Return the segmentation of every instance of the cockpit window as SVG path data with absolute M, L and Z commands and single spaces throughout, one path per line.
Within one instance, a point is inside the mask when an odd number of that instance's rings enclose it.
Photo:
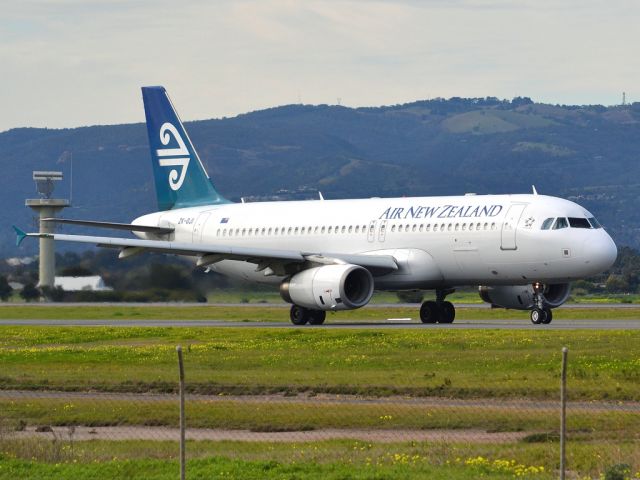
M 596 217 L 591 217 L 587 219 L 588 221 L 594 229 L 601 228 L 602 228 L 601 224 L 594 218 Z
M 544 220 L 541 226 L 542 231 L 543 230 L 547 230 L 550 229 L 554 221 L 554 218 L 548 218 Z
M 565 228 L 567 228 L 569 226 L 566 218 L 562 217 L 558 217 L 560 218 L 557 218 L 555 223 L 553 227 L 554 230 Z
M 589 221 L 585 218 L 580 218 L 570 217 L 568 218 L 570 226 L 570 227 L 575 228 L 581 228 L 590 229 L 591 225 Z

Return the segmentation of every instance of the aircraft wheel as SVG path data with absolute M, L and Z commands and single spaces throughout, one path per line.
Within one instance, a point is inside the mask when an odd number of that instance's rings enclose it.
M 310 319 L 311 315 L 309 310 L 303 307 L 296 305 L 292 305 L 290 312 L 290 318 L 291 322 L 295 325 L 305 325 Z
M 309 310 L 309 318 L 308 323 L 311 325 L 322 325 L 324 322 L 326 318 L 326 312 L 321 310 Z
M 552 312 L 553 311 L 549 308 L 545 308 L 544 310 L 545 314 L 545 318 L 542 321 L 543 324 L 547 324 L 551 323 L 553 317 Z
M 444 301 L 440 306 L 440 310 L 441 314 L 440 316 L 439 323 L 453 323 L 455 316 L 455 308 L 452 303 L 448 301 Z
M 544 309 L 535 308 L 531 311 L 530 315 L 531 321 L 532 323 L 537 325 L 538 324 L 544 323 L 547 317 L 547 313 Z
M 420 318 L 423 323 L 437 323 L 440 319 L 441 314 L 440 309 L 438 305 L 435 301 L 424 301 L 420 309 Z

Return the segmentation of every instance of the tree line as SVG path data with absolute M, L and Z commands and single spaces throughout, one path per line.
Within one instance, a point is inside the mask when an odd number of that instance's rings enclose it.
M 232 280 L 212 272 L 208 274 L 203 268 L 196 268 L 186 259 L 162 255 L 144 254 L 125 260 L 119 260 L 116 252 L 109 250 L 89 250 L 82 253 L 70 252 L 56 254 L 57 276 L 83 276 L 100 275 L 108 286 L 114 289 L 109 291 L 87 291 L 67 292 L 59 288 L 36 288 L 38 278 L 37 261 L 27 265 L 9 266 L 5 261 L 0 268 L 0 300 L 7 301 L 15 293 L 28 302 L 44 298 L 50 301 L 120 301 L 139 302 L 162 301 L 195 301 L 206 302 L 207 293 L 222 289 L 255 289 L 260 287 Z M 573 287 L 574 296 L 600 293 L 623 294 L 640 293 L 640 251 L 629 247 L 620 247 L 616 262 L 609 271 L 595 277 L 574 282 Z M 416 293 L 408 292 L 399 294 L 400 299 L 407 301 L 415 297 Z M 14 282 L 23 285 L 17 293 L 10 284 Z

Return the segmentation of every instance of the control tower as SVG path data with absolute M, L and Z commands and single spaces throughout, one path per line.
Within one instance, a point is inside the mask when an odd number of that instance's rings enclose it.
M 70 201 L 67 199 L 57 199 L 51 198 L 54 188 L 54 182 L 62 180 L 63 176 L 62 172 L 46 171 L 33 171 L 33 179 L 36 184 L 36 188 L 40 198 L 26 200 L 25 205 L 35 211 L 38 215 L 40 233 L 53 233 L 55 226 L 54 222 L 48 222 L 42 220 L 45 218 L 55 217 L 62 209 L 70 206 Z M 51 238 L 41 238 L 39 240 L 39 287 L 53 287 L 55 278 L 55 259 L 54 240 Z

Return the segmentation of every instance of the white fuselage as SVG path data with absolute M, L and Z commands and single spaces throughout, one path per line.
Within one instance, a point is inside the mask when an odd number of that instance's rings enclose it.
M 596 274 L 609 267 L 615 258 L 617 250 L 609 235 L 601 228 L 584 228 L 540 229 L 544 219 L 559 217 L 590 218 L 591 214 L 581 206 L 567 200 L 541 195 L 467 195 L 444 197 L 383 198 L 227 204 L 177 209 L 154 213 L 136 219 L 133 223 L 175 228 L 169 239 L 174 242 L 290 250 L 328 255 L 334 252 L 392 255 L 400 266 L 396 272 L 375 278 L 375 289 L 428 289 L 467 285 L 498 285 L 566 282 Z M 212 265 L 211 269 L 223 274 L 257 282 L 278 283 L 283 278 L 256 271 L 256 265 L 242 261 L 224 260 Z M 151 234 L 137 233 L 139 237 L 149 239 L 162 238 Z

